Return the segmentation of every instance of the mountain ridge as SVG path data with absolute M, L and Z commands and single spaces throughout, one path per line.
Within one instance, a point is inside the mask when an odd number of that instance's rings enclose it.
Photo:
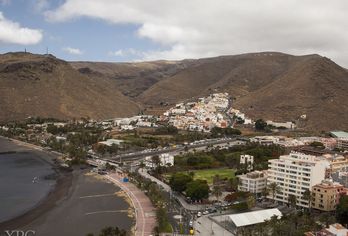
M 134 114 L 140 110 L 139 105 L 122 95 L 117 89 L 113 82 L 102 79 L 95 81 L 81 74 L 71 67 L 69 63 L 49 55 L 45 56 L 27 53 L 13 53 L 11 54 L 0 55 L 0 109 L 2 112 L 0 119 L 5 120 L 23 119 L 29 116 L 38 116 L 59 118 L 63 119 L 72 118 L 89 117 L 101 119 L 104 118 L 111 118 L 115 116 L 126 116 Z M 119 99 L 110 100 L 114 96 Z
M 58 81 L 66 85 L 61 87 L 48 83 L 52 91 L 59 90 L 53 94 L 59 99 L 51 98 L 52 105 L 55 101 L 60 106 L 52 114 L 56 116 L 69 117 L 80 115 L 86 115 L 96 119 L 137 114 L 141 110 L 147 112 L 153 108 L 159 111 L 166 109 L 163 104 L 173 105 L 178 102 L 203 96 L 216 92 L 228 92 L 233 98 L 233 106 L 241 110 L 254 119 L 261 118 L 279 121 L 298 121 L 301 115 L 306 114 L 308 118 L 299 125 L 304 128 L 313 130 L 348 129 L 348 108 L 345 101 L 348 97 L 348 70 L 338 65 L 329 59 L 316 54 L 297 56 L 275 52 L 260 52 L 236 55 L 226 55 L 217 57 L 198 59 L 189 59 L 178 61 L 127 62 L 123 63 L 103 62 L 66 62 L 51 56 L 41 56 L 30 54 L 31 58 L 25 59 L 29 55 L 21 53 L 0 55 L 0 89 L 10 85 L 8 81 L 18 81 L 11 86 L 23 92 L 32 89 L 31 96 L 35 93 L 35 87 L 26 80 L 30 79 L 35 82 L 36 76 L 42 76 L 46 82 L 50 74 L 60 75 Z M 6 96 L 0 96 L 1 105 L 10 113 L 17 109 L 11 109 L 11 104 L 18 105 L 17 100 L 25 100 L 24 96 L 19 99 L 7 91 Z M 85 98 L 81 95 L 82 91 L 88 91 L 89 97 L 90 108 L 86 103 Z M 39 115 L 48 115 L 49 108 L 47 112 L 32 112 Z M 44 107 L 48 105 L 43 102 L 34 107 L 33 111 L 39 106 Z M 10 118 L 23 118 L 23 113 Z M 105 103 L 106 109 L 101 109 L 99 105 Z M 27 60 L 31 66 L 20 63 Z M 40 89 L 44 89 L 46 83 L 42 83 Z M 20 90 L 21 83 L 26 86 Z M 74 110 L 79 112 L 70 112 Z

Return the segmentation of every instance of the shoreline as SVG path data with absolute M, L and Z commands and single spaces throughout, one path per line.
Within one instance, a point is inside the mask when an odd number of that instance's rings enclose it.
M 64 175 L 58 178 L 55 185 L 49 193 L 40 201 L 34 206 L 30 209 L 24 213 L 18 216 L 8 220 L 0 223 L 0 232 L 3 231 L 13 229 L 23 228 L 28 225 L 41 216 L 48 212 L 55 207 L 55 205 L 67 195 L 72 185 L 72 173 L 64 173 Z
M 74 209 L 75 203 L 68 208 L 66 206 L 75 200 L 74 200 L 82 182 L 86 186 L 90 186 L 85 182 L 89 179 L 81 176 L 87 176 L 86 172 L 77 167 L 70 171 L 61 167 L 53 161 L 60 154 L 50 152 L 34 145 L 0 136 L 0 142 L 2 138 L 8 141 L 8 145 L 4 144 L 4 149 L 14 150 L 15 153 L 26 152 L 32 152 L 36 154 L 37 158 L 49 164 L 56 174 L 55 183 L 51 188 L 45 197 L 40 200 L 31 208 L 26 210 L 21 214 L 10 219 L 0 223 L 0 235 L 4 234 L 6 230 L 30 230 L 35 229 L 39 235 L 48 235 L 42 231 L 55 230 L 57 232 L 64 228 L 59 228 L 54 220 L 50 222 L 49 219 L 55 219 L 56 215 L 60 215 L 61 209 Z M 93 224 L 95 228 L 91 227 L 91 231 L 98 231 L 105 227 L 112 225 L 116 225 L 128 231 L 133 235 L 134 233 L 135 218 L 132 204 L 128 200 L 126 196 L 118 196 L 122 201 L 116 199 L 106 205 L 104 200 L 95 204 L 85 206 L 83 211 L 98 213 L 109 212 L 104 214 L 112 214 L 108 209 L 117 208 L 113 214 L 123 214 L 119 208 L 123 209 L 126 205 L 127 211 L 127 220 L 119 220 L 123 218 L 103 216 L 105 220 L 98 220 L 103 218 L 97 217 Z M 108 192 L 106 185 L 98 185 L 98 187 L 87 187 L 92 194 L 91 198 L 85 198 L 91 200 L 98 196 L 100 187 Z M 77 213 L 72 213 L 73 216 L 81 214 L 88 218 L 93 216 L 86 216 L 86 212 L 80 212 L 81 208 L 77 208 Z M 91 210 L 89 206 L 96 206 L 101 207 L 99 209 Z M 97 181 L 106 182 L 104 178 L 100 179 L 96 178 Z M 101 226 L 104 222 L 109 222 L 108 225 Z M 69 234 L 68 235 L 80 235 L 80 233 Z M 76 217 L 76 222 L 79 222 L 79 217 Z M 118 185 L 112 184 L 113 189 Z M 94 194 L 91 192 L 98 190 Z M 75 231 L 73 227 L 70 231 Z M 75 210 L 70 211 L 75 212 Z
M 3 153 L 13 153 L 13 154 L 27 151 L 31 151 L 36 154 L 37 158 L 49 164 L 57 176 L 55 180 L 55 184 L 51 188 L 47 195 L 38 201 L 35 205 L 16 216 L 10 219 L 0 222 L 0 233 L 5 230 L 16 229 L 24 227 L 32 222 L 44 214 L 48 212 L 54 207 L 56 203 L 63 199 L 68 193 L 72 185 L 72 173 L 68 171 L 61 169 L 59 165 L 55 164 L 53 160 L 57 154 L 47 152 L 40 147 L 32 144 L 27 143 L 14 139 L 1 136 L 0 137 L 2 140 L 12 142 L 13 146 L 13 150 L 5 151 Z M 21 149 L 23 146 L 26 150 Z

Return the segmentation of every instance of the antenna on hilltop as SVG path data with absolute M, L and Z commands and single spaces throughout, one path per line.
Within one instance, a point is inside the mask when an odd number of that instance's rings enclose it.
M 24 52 L 27 53 L 26 49 L 26 47 Z
M 46 55 L 48 55 L 48 47 L 46 47 Z

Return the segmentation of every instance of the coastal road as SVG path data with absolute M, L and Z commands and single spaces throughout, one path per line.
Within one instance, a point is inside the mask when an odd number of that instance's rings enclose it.
M 156 216 L 155 209 L 147 196 L 139 189 L 133 184 L 129 182 L 122 182 L 123 176 L 117 173 L 107 174 L 106 178 L 121 188 L 127 195 L 131 201 L 136 213 L 136 219 L 135 236 L 148 236 L 152 235 L 153 230 L 156 225 Z
M 205 205 L 191 204 L 187 203 L 183 197 L 177 194 L 172 192 L 170 186 L 158 179 L 151 175 L 147 173 L 147 170 L 143 168 L 139 168 L 137 172 L 145 178 L 149 179 L 154 182 L 156 182 L 156 184 L 160 186 L 173 197 L 174 197 L 180 202 L 181 206 L 187 210 L 192 211 L 201 211 L 205 209 L 210 205 Z

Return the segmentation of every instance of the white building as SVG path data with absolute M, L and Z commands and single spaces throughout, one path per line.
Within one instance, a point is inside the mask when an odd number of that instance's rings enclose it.
M 254 171 L 249 173 L 242 175 L 237 176 L 239 180 L 238 189 L 240 191 L 249 192 L 257 194 L 261 194 L 263 190 L 267 187 L 267 172 L 265 171 Z
M 134 126 L 130 125 L 122 125 L 120 126 L 121 130 L 133 130 L 136 128 Z
M 263 223 L 270 220 L 271 218 L 275 216 L 279 219 L 282 217 L 282 213 L 276 208 L 272 208 L 272 209 L 261 210 L 242 213 L 228 215 L 229 219 L 233 226 L 232 225 L 234 235 L 239 235 L 238 233 L 243 227 L 247 227 L 253 225 Z
M 138 121 L 136 125 L 139 127 L 152 127 L 153 125 L 153 123 L 148 121 L 144 121 L 140 120 L 142 121 Z
M 250 142 L 259 143 L 257 144 L 264 145 L 271 145 L 276 143 L 279 142 L 279 137 L 273 136 L 256 136 L 251 138 L 250 137 Z
M 253 169 L 254 157 L 250 155 L 244 154 L 246 155 L 241 155 L 240 158 L 240 164 L 247 164 L 247 168 L 249 171 Z
M 296 125 L 294 123 L 290 122 L 274 122 L 270 120 L 268 120 L 266 121 L 267 125 L 271 125 L 277 128 L 284 127 L 288 129 L 295 129 L 296 127 Z
M 328 226 L 330 227 L 328 228 L 327 228 L 323 231 L 326 232 L 324 231 L 331 233 L 332 235 L 339 236 L 347 236 L 348 234 L 348 229 L 342 226 L 341 224 L 336 223 Z
M 269 160 L 268 179 L 266 184 L 276 183 L 280 188 L 280 192 L 275 194 L 275 200 L 279 202 L 288 203 L 288 199 L 289 195 L 295 195 L 297 199 L 297 205 L 303 207 L 308 207 L 308 203 L 307 200 L 303 199 L 303 194 L 305 190 L 310 189 L 316 184 L 318 184 L 325 179 L 326 170 L 330 165 L 329 161 L 324 158 L 304 154 L 296 152 L 292 152 L 288 155 L 284 155 L 277 159 Z M 267 198 L 273 198 L 272 193 Z
M 115 145 L 119 145 L 123 143 L 124 142 L 123 140 L 115 139 L 107 139 L 109 140 L 99 142 L 99 144 L 102 144 L 107 146 L 111 146 L 115 144 Z
M 166 153 L 159 155 L 160 162 L 160 166 L 173 166 L 174 164 L 174 156 L 170 154 Z M 149 156 L 145 158 L 145 162 L 144 163 L 146 167 L 151 168 L 156 168 L 156 164 L 154 162 L 153 164 L 152 156 Z

